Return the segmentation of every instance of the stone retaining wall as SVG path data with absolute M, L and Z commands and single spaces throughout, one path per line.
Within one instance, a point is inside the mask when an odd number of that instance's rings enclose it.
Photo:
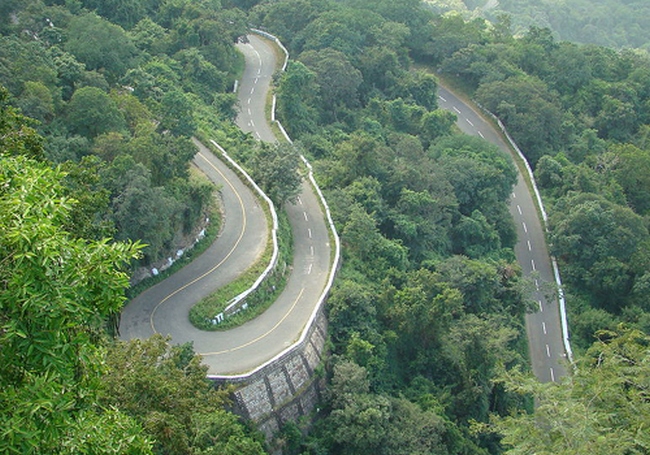
M 234 411 L 243 417 L 252 420 L 269 440 L 286 421 L 294 421 L 299 417 L 309 414 L 315 407 L 319 399 L 322 388 L 321 377 L 316 371 L 326 355 L 327 321 L 322 306 L 303 342 L 285 355 L 245 378 L 220 378 L 212 379 L 218 384 L 232 384 L 236 386 L 234 394 Z

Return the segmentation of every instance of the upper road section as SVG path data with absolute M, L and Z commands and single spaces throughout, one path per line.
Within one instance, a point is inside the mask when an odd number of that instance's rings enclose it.
M 236 46 L 244 56 L 246 63 L 245 69 L 239 85 L 238 98 L 240 106 L 240 111 L 237 119 L 237 123 L 241 130 L 253 134 L 258 140 L 275 143 L 276 139 L 267 120 L 266 110 L 271 79 L 277 68 L 276 48 L 266 40 L 256 35 L 249 35 L 247 44 L 240 43 Z
M 556 381 L 566 374 L 567 361 L 563 341 L 558 303 L 551 290 L 555 289 L 555 280 L 546 242 L 545 231 L 540 221 L 535 203 L 520 171 L 518 169 L 518 181 L 512 193 L 509 207 L 517 228 L 518 241 L 515 247 L 515 253 L 524 275 L 533 281 L 535 288 L 531 297 L 537 305 L 537 312 L 527 314 L 526 325 L 533 372 L 539 380 L 545 382 Z M 458 115 L 457 126 L 467 134 L 479 136 L 501 148 L 505 152 L 511 154 L 510 149 L 503 140 L 501 134 L 473 108 L 447 89 L 439 85 L 439 106 Z

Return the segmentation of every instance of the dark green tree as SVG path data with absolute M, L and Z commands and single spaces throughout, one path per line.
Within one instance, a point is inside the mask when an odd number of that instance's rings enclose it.
M 90 13 L 74 17 L 71 21 L 68 28 L 68 39 L 65 45 L 65 49 L 86 65 L 87 69 L 103 71 L 109 80 L 114 81 L 123 76 L 127 69 L 132 66 L 137 55 L 137 49 L 124 30 L 119 26 L 105 20 L 93 13 Z
M 299 169 L 300 160 L 299 151 L 293 144 L 283 143 L 278 143 L 273 145 L 260 144 L 259 148 L 249 164 L 253 178 L 262 188 L 273 202 L 281 208 L 285 203 L 294 201 L 300 192 L 302 180 Z
M 160 119 L 159 130 L 164 131 L 169 131 L 172 135 L 191 137 L 197 127 L 197 124 L 194 118 L 194 105 L 188 96 L 183 92 L 179 90 L 173 90 L 163 95 L 160 106 Z
M 153 450 L 154 454 L 203 455 L 221 454 L 230 455 L 260 455 L 265 453 L 259 438 L 249 433 L 235 416 L 223 410 L 228 403 L 227 390 L 218 391 L 206 377 L 207 367 L 201 363 L 200 357 L 193 352 L 192 345 L 170 346 L 164 337 L 156 335 L 147 340 L 135 340 L 128 342 L 117 342 L 109 347 L 107 358 L 108 371 L 103 378 L 101 390 L 101 400 L 104 405 L 120 409 L 142 425 L 146 434 L 154 441 Z
M 73 95 L 67 108 L 67 120 L 68 126 L 71 132 L 85 137 L 91 139 L 106 132 L 123 130 L 126 126 L 124 117 L 114 100 L 101 89 L 94 87 L 83 87 L 76 91 Z

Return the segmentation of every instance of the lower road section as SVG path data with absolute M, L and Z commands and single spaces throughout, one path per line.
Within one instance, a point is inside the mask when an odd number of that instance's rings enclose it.
M 556 288 L 554 276 L 545 238 L 545 230 L 541 223 L 534 201 L 520 171 L 518 181 L 511 196 L 510 211 L 517 227 L 518 241 L 515 247 L 515 254 L 525 276 L 532 281 L 534 288 L 530 297 L 535 303 L 536 311 L 527 315 L 526 325 L 533 372 L 539 380 L 546 382 L 556 381 L 566 374 L 567 360 L 563 344 L 558 303 L 554 292 Z M 440 86 L 438 93 L 440 107 L 450 111 L 457 115 L 457 125 L 464 133 L 478 136 L 498 146 L 507 153 L 512 153 L 501 135 L 478 111 L 444 87 Z

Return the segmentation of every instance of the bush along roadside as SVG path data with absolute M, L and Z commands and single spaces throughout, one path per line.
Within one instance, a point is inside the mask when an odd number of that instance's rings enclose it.
M 217 238 L 221 229 L 222 214 L 216 200 L 206 211 L 206 216 L 209 220 L 204 229 L 204 236 L 200 239 L 169 267 L 164 270 L 160 271 L 157 275 L 153 275 L 133 285 L 126 290 L 126 294 L 128 299 L 134 298 L 147 289 L 157 284 L 175 273 L 190 263 L 197 258 L 208 249 Z M 221 189 L 215 186 L 215 192 L 218 193 Z

